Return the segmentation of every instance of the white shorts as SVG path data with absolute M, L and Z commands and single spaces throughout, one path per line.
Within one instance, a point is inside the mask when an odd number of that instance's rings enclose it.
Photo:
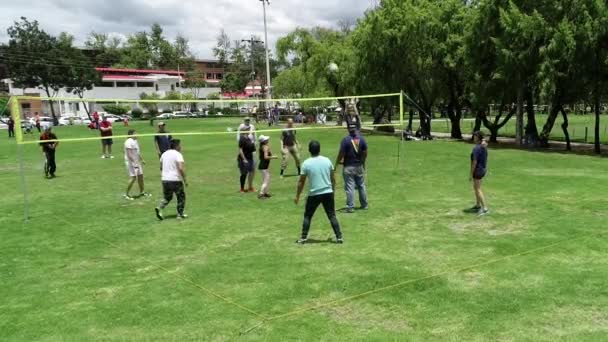
M 136 177 L 140 175 L 143 175 L 143 166 L 141 165 L 140 164 L 138 168 L 135 168 L 132 164 L 127 162 L 126 165 L 128 173 L 130 177 Z

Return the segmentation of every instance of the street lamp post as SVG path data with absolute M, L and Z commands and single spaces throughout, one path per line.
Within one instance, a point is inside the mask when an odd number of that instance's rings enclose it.
M 267 90 L 266 95 L 268 100 L 272 99 L 271 91 L 271 87 L 270 64 L 269 58 L 268 39 L 267 29 L 266 8 L 266 4 L 270 4 L 270 0 L 258 0 L 261 1 L 263 5 L 264 21 L 265 40 L 266 60 L 266 66 L 267 86 Z

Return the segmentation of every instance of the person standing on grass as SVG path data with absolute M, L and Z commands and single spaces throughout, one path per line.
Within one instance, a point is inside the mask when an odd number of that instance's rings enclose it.
M 188 217 L 185 213 L 186 196 L 185 189 L 188 185 L 186 178 L 184 158 L 181 152 L 181 144 L 179 138 L 171 141 L 170 149 L 162 154 L 160 159 L 161 163 L 163 198 L 161 200 L 158 207 L 155 208 L 156 215 L 159 220 L 163 220 L 164 218 L 162 211 L 171 201 L 175 193 L 177 200 L 177 219 L 184 219 Z
M 293 158 L 296 164 L 298 175 L 300 174 L 300 163 L 299 148 L 299 144 L 296 138 L 296 132 L 293 128 L 293 121 L 290 117 L 287 122 L 287 128 L 283 130 L 281 137 L 281 152 L 282 156 L 281 169 L 280 175 L 282 179 L 284 177 L 284 173 L 288 165 L 288 160 L 290 153 Z
M 35 114 L 35 126 L 40 134 L 41 131 L 41 127 L 40 116 L 37 111 Z
M 144 183 L 143 166 L 145 162 L 141 156 L 139 144 L 135 135 L 135 130 L 132 129 L 127 132 L 129 137 L 125 142 L 124 147 L 125 161 L 130 180 L 125 193 L 124 198 L 128 200 L 133 200 L 137 197 L 149 197 L 151 194 L 144 192 Z M 140 194 L 136 196 L 130 196 L 130 192 L 136 180 L 138 183 Z
M 44 167 L 45 177 L 50 179 L 55 177 L 56 168 L 55 153 L 59 142 L 55 141 L 53 142 L 41 142 L 40 145 L 44 154 L 45 158 L 45 163 Z M 40 141 L 57 140 L 57 136 L 52 132 L 52 127 L 48 126 L 45 130 L 40 137 Z
M 166 126 L 164 122 L 158 122 L 158 130 L 156 135 L 154 136 L 155 148 L 159 158 L 160 158 L 163 153 L 170 149 L 170 143 L 173 137 L 167 133 L 170 133 L 166 130 Z
M 15 129 L 14 131 L 15 122 L 12 117 L 9 117 L 8 122 L 7 122 L 9 138 L 14 137 L 15 137 Z
M 365 174 L 365 164 L 367 157 L 368 148 L 365 139 L 357 133 L 357 128 L 354 124 L 350 123 L 348 127 L 349 135 L 342 140 L 338 156 L 336 161 L 336 165 L 343 164 L 343 175 L 347 200 L 347 204 L 346 213 L 354 213 L 354 195 L 356 187 L 359 194 L 359 199 L 362 210 L 366 210 L 368 206 L 366 188 L 364 176 Z
M 488 150 L 488 145 L 484 138 L 482 131 L 477 131 L 473 133 L 475 145 L 471 154 L 470 181 L 472 181 L 476 200 L 476 205 L 470 210 L 477 211 L 479 216 L 486 216 L 489 212 L 482 188 L 482 181 L 487 172 Z
M 255 144 L 257 138 L 255 130 L 255 126 L 251 124 L 251 119 L 248 117 L 246 117 L 243 122 L 244 123 L 240 124 L 237 130 L 237 141 L 239 141 L 241 136 L 242 131 L 243 132 L 247 133 L 247 137 Z
M 302 171 L 299 179 L 296 196 L 294 200 L 296 205 L 299 203 L 301 194 L 304 188 L 307 178 L 309 179 L 309 189 L 304 216 L 301 238 L 296 241 L 299 244 L 305 244 L 308 239 L 308 235 L 312 219 L 318 206 L 322 204 L 324 209 L 333 229 L 336 239 L 336 243 L 343 244 L 343 239 L 339 223 L 336 216 L 334 196 L 335 184 L 334 167 L 329 159 L 320 155 L 321 147 L 318 141 L 312 140 L 309 145 L 309 150 L 311 157 L 304 162 L 302 166 Z
M 99 131 L 100 129 L 102 140 L 101 138 L 102 152 L 102 159 L 106 159 L 108 158 L 113 159 L 112 153 L 112 149 L 113 141 L 111 137 L 113 136 L 112 126 L 111 121 L 110 123 L 104 115 L 100 124 L 99 125 Z
M 240 193 L 255 192 L 255 190 L 253 186 L 253 182 L 255 174 L 255 164 L 254 160 L 253 155 L 256 150 L 255 145 L 248 137 L 248 131 L 240 131 L 239 149 L 239 153 L 237 157 L 237 161 L 240 172 Z M 245 183 L 248 177 L 248 188 L 245 188 Z
M 272 159 L 277 159 L 277 157 L 272 155 L 268 136 L 262 135 L 259 140 L 260 141 L 259 152 L 259 169 L 262 174 L 263 180 L 258 197 L 260 199 L 266 199 L 271 197 L 271 194 L 269 193 L 270 179 L 271 177 L 269 169 L 269 164 Z
M 94 127 L 95 129 L 99 129 L 99 116 L 98 112 L 94 112 L 93 115 L 93 119 Z

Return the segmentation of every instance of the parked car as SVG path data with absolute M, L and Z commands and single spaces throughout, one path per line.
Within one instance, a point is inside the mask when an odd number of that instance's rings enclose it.
M 156 119 L 164 119 L 164 120 L 173 118 L 174 115 L 171 113 L 165 113 L 161 114 L 157 116 L 156 115 Z
M 59 119 L 59 124 L 60 126 L 77 125 L 81 125 L 85 124 L 83 118 L 75 116 L 64 116 Z
M 40 119 L 40 123 L 41 129 L 45 129 L 48 127 L 53 126 L 53 120 L 51 117 L 41 116 Z M 29 123 L 33 126 L 35 127 L 36 119 L 33 117 L 29 119 Z
M 187 112 L 172 112 L 173 118 L 179 119 L 182 118 L 187 118 L 191 115 Z
M 108 121 L 112 123 L 116 122 L 120 122 L 124 119 L 121 116 L 112 114 L 104 114 L 104 115 L 107 120 Z
M 249 113 L 249 109 L 245 107 L 241 107 L 240 109 L 240 113 L 242 114 L 246 114 Z

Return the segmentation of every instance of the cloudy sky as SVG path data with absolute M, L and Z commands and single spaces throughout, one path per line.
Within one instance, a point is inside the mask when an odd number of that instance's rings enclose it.
M 55 34 L 65 31 L 75 36 L 78 44 L 82 44 L 91 31 L 115 34 L 123 37 L 135 32 L 148 29 L 152 23 L 157 22 L 162 25 L 168 38 L 172 38 L 179 33 L 187 37 L 193 52 L 198 58 L 212 58 L 212 50 L 219 32 L 222 27 L 232 40 L 249 38 L 252 33 L 263 37 L 263 14 L 262 5 L 259 0 L 96 0 L 49 0 L 45 1 L 33 0 L 0 0 L 0 41 L 4 42 L 8 40 L 6 29 L 23 15 L 31 20 L 36 19 L 47 32 Z M 340 20 L 353 20 L 361 16 L 376 0 L 271 0 L 271 5 L 267 7 L 269 38 L 272 47 L 278 38 L 298 27 L 310 27 L 318 25 L 335 27 Z

